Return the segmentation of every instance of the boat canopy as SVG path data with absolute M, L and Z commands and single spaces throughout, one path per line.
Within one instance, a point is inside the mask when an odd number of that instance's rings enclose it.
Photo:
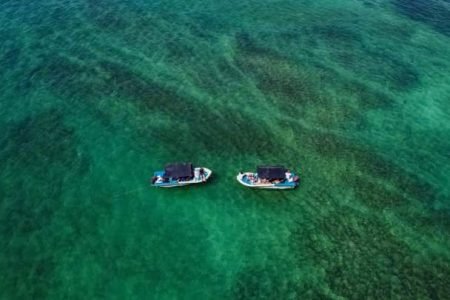
M 279 166 L 258 166 L 257 169 L 257 173 L 259 178 L 267 179 L 272 180 L 279 179 L 283 179 L 287 176 L 285 174 L 287 170 L 283 167 Z
M 174 164 L 170 164 L 166 165 L 164 177 L 170 177 L 176 179 L 186 177 L 192 177 L 193 175 L 193 168 L 192 163 L 172 163 Z

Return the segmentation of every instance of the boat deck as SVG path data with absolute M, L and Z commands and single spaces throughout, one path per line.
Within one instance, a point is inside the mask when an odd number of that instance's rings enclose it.
M 294 172 L 290 177 L 283 180 L 275 181 L 270 182 L 263 179 L 258 178 L 256 173 L 246 172 L 237 176 L 237 180 L 242 184 L 248 187 L 256 188 L 277 189 L 291 189 L 296 187 L 299 183 L 292 180 L 295 176 Z
M 168 181 L 164 181 L 164 177 L 165 173 L 164 171 L 158 171 L 154 172 L 154 176 L 158 178 L 154 184 L 152 185 L 159 187 L 172 187 L 183 186 L 200 183 L 206 182 L 210 177 L 212 173 L 211 169 L 206 168 L 202 168 L 204 169 L 204 176 L 193 177 L 188 180 L 182 180 L 170 178 Z M 200 168 L 195 168 L 194 171 L 200 170 Z

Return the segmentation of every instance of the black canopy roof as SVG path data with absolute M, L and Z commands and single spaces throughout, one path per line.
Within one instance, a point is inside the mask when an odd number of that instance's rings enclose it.
M 193 175 L 193 167 L 191 163 L 175 163 L 171 164 L 167 164 L 165 168 L 165 172 L 164 176 L 167 177 L 171 177 L 177 179 L 177 178 L 188 177 L 192 177 Z
M 258 177 L 260 178 L 272 180 L 277 179 L 283 179 L 287 176 L 285 174 L 287 170 L 284 167 L 280 166 L 258 166 L 257 169 Z

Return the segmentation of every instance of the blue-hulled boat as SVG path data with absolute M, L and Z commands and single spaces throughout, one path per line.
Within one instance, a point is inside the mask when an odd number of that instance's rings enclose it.
M 165 169 L 161 171 L 156 171 L 151 181 L 152 186 L 159 187 L 176 187 L 202 183 L 206 182 L 212 174 L 211 170 L 205 167 L 193 167 L 192 163 L 174 163 L 166 165 Z
M 292 189 L 296 188 L 299 184 L 299 178 L 296 174 L 281 166 L 257 166 L 257 172 L 240 172 L 237 176 L 237 180 L 243 185 L 247 187 L 253 188 L 268 189 Z

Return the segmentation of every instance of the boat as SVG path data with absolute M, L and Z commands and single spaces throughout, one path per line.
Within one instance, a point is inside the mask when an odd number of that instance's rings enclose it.
M 159 187 L 167 187 L 165 188 L 174 187 L 185 186 L 195 184 L 204 183 L 210 178 L 212 174 L 211 170 L 205 167 L 195 167 L 190 163 L 172 163 L 167 165 L 166 165 L 164 170 L 154 172 L 154 176 L 152 177 L 151 182 L 152 186 Z
M 299 178 L 296 174 L 281 166 L 257 166 L 257 172 L 240 172 L 237 176 L 238 182 L 245 186 L 250 188 L 269 189 L 292 189 L 296 188 L 299 184 Z

